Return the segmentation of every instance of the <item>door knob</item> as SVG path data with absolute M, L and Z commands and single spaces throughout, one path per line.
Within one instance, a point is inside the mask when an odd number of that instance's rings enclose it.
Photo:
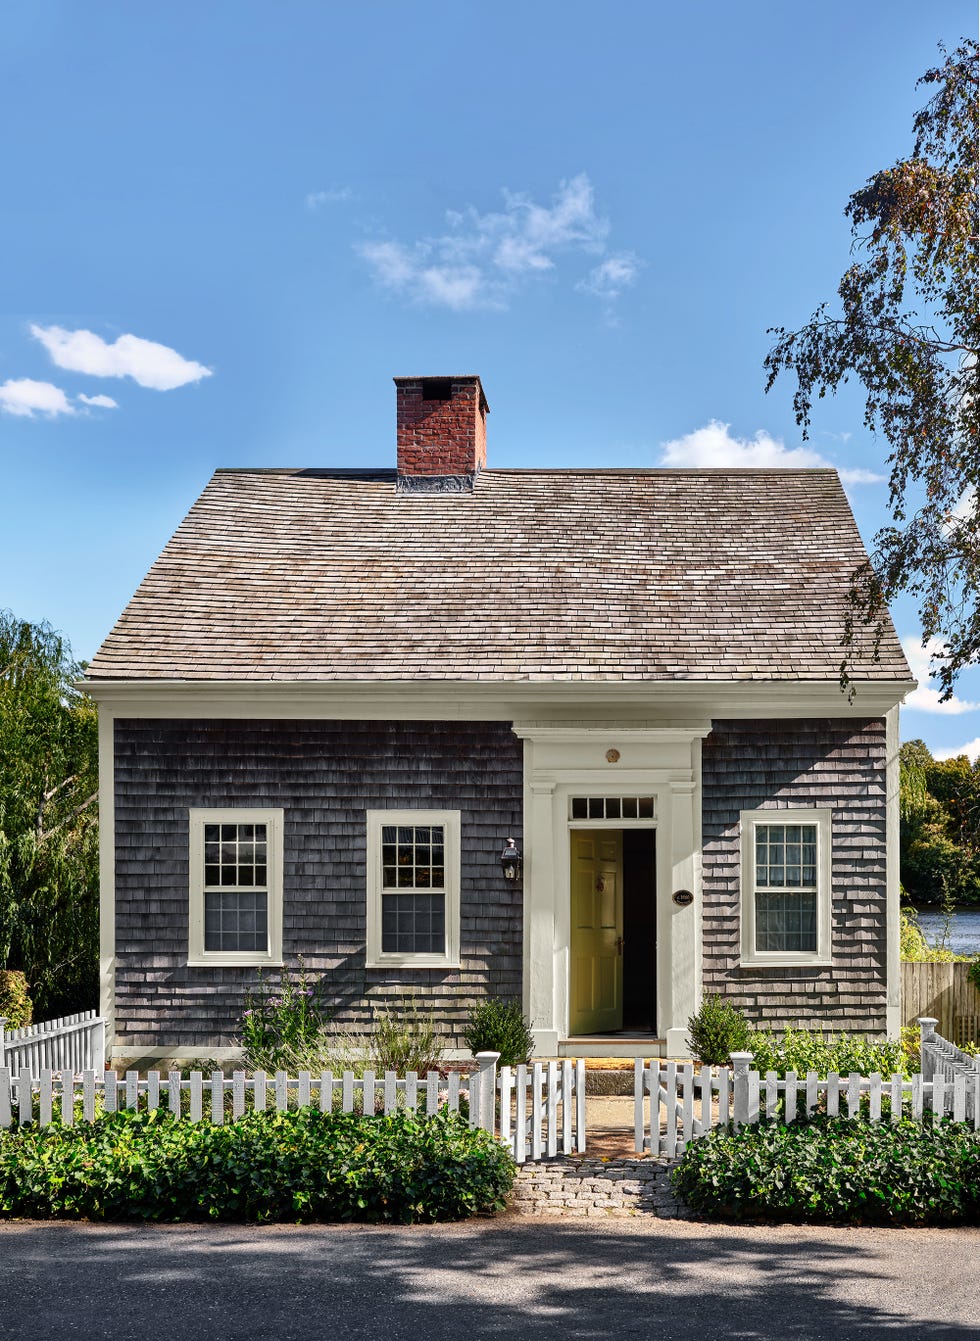
M 617 952 L 620 956 L 623 954 L 623 950 L 625 942 L 623 936 L 618 936 L 616 939 L 616 944 Z

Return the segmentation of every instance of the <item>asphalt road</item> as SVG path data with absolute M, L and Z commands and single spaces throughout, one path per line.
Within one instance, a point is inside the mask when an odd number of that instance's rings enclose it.
M 899 1230 L 733 1227 L 634 1219 L 593 1224 L 506 1218 L 448 1226 L 396 1228 L 352 1227 L 130 1227 L 28 1222 L 0 1224 L 0 1336 L 44 1341 L 57 1337 L 156 1339 L 294 1338 L 439 1339 L 569 1337 L 615 1337 L 712 1340 L 920 1337 L 932 1340 L 980 1338 L 980 1230 Z

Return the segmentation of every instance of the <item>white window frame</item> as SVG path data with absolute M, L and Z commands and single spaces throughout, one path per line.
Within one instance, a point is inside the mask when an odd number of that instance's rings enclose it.
M 827 966 L 832 964 L 832 886 L 831 881 L 832 809 L 798 807 L 743 811 L 740 815 L 741 881 L 741 965 L 753 967 L 776 966 Z M 817 913 L 816 917 L 817 951 L 758 952 L 755 947 L 756 923 L 755 895 L 756 891 L 756 828 L 761 825 L 815 825 L 817 841 Z
M 366 810 L 367 878 L 366 968 L 459 968 L 460 961 L 460 812 L 427 810 Z M 445 919 L 446 941 L 444 954 L 382 952 L 382 828 L 389 825 L 443 826 L 445 841 Z
M 242 808 L 200 809 L 189 809 L 189 921 L 188 966 L 282 966 L 283 856 L 283 810 Z M 268 951 L 264 953 L 257 951 L 209 951 L 205 949 L 204 918 L 205 896 L 204 829 L 206 824 L 264 824 L 267 832 Z

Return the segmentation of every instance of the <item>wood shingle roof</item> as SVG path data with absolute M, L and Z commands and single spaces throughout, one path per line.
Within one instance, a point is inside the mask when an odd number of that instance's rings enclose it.
M 838 674 L 844 598 L 850 575 L 866 555 L 837 473 L 831 470 L 482 470 L 470 494 L 397 494 L 394 471 L 234 470 L 218 470 L 139 588 L 88 669 L 88 679 L 341 681 L 434 680 L 496 681 L 833 680 Z M 910 674 L 890 623 L 875 663 L 869 639 L 854 668 L 854 679 L 907 680 Z

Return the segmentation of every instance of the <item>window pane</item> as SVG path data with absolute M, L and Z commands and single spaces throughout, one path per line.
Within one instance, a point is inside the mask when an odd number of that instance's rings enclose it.
M 817 899 L 816 890 L 803 893 L 780 893 L 757 892 L 755 897 L 756 919 L 756 948 L 758 952 L 817 952 Z
M 637 818 L 637 809 L 638 803 L 635 797 L 622 798 L 622 818 Z
M 814 888 L 816 884 L 816 825 L 778 825 L 756 825 L 756 883 L 758 888 Z
M 210 891 L 205 893 L 205 950 L 226 952 L 249 951 L 268 952 L 267 897 L 265 892 L 246 890 Z
M 571 805 L 571 818 L 587 818 L 587 800 L 583 797 L 573 797 Z
M 382 951 L 386 953 L 411 954 L 426 953 L 445 954 L 445 896 L 441 894 L 382 894 Z

